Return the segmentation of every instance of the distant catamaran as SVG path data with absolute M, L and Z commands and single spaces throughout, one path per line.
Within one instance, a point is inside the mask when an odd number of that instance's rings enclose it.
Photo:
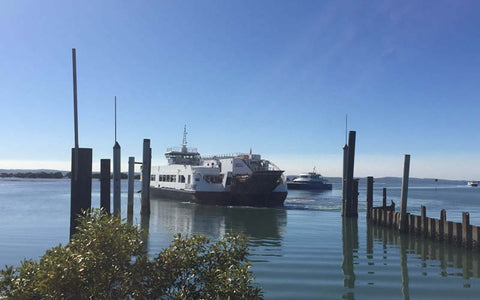
M 467 183 L 469 186 L 476 187 L 477 187 L 479 183 L 478 181 L 470 181 Z

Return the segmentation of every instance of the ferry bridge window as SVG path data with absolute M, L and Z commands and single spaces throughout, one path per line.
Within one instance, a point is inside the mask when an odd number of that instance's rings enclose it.
M 150 179 L 151 181 L 155 181 L 156 179 L 156 175 L 151 175 Z
M 204 180 L 208 183 L 220 183 L 222 182 L 223 176 L 221 175 L 204 175 Z

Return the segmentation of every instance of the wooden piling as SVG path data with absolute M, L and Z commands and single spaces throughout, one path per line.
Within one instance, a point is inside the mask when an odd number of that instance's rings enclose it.
M 409 232 L 411 233 L 415 233 L 415 215 L 410 215 L 409 213 Z
M 450 221 L 445 221 L 445 223 L 443 223 L 447 226 L 444 226 L 445 236 L 445 240 L 449 243 L 451 243 L 453 240 L 453 233 L 454 227 L 453 225 L 454 223 Z
M 367 220 L 370 220 L 371 218 L 371 211 L 373 204 L 373 178 L 374 177 L 371 176 L 367 177 L 367 185 L 366 198 L 367 196 L 366 203 L 366 211 L 367 209 L 366 216 Z
M 433 239 L 436 237 L 436 232 L 435 219 L 433 218 L 426 218 L 428 219 L 427 224 L 428 222 L 428 236 Z
M 462 243 L 462 223 L 458 223 L 454 222 L 453 225 L 453 234 L 454 238 L 453 239 L 455 244 L 457 245 L 461 245 Z
M 110 200 L 111 185 L 110 178 L 110 159 L 101 159 L 100 185 L 100 206 L 106 213 L 110 214 L 111 205 Z
M 353 186 L 352 197 L 353 195 L 352 204 L 352 211 L 351 216 L 356 217 L 358 217 L 358 195 L 359 195 L 358 191 L 359 181 L 358 179 L 354 179 L 353 182 Z
M 400 218 L 400 225 L 399 230 L 403 233 L 407 232 L 408 228 L 407 223 L 407 207 L 408 189 L 409 173 L 410 159 L 410 155 L 406 154 L 405 156 L 404 154 L 404 165 L 402 181 L 401 199 L 400 210 L 401 215 Z
M 128 178 L 128 190 L 127 211 L 127 222 L 132 223 L 133 219 L 133 209 L 134 201 L 133 203 L 134 197 L 134 179 L 135 175 L 134 172 L 135 158 L 133 157 L 129 157 L 129 161 Z
M 76 231 L 77 221 L 78 216 L 82 210 L 86 210 L 91 208 L 91 197 L 92 175 L 92 148 L 73 148 L 72 150 L 71 195 L 70 227 L 70 240 Z
M 347 192 L 347 187 L 348 187 L 347 183 L 348 163 L 348 147 L 346 144 L 343 149 L 343 165 L 342 186 L 342 203 L 341 214 L 342 216 L 346 216 L 346 210 L 347 212 L 346 205 L 347 201 L 346 200 Z
M 346 191 L 345 202 L 345 212 L 344 216 L 349 217 L 354 217 L 353 208 L 353 192 L 354 194 L 353 187 L 354 164 L 355 152 L 355 147 L 356 131 L 350 131 L 349 134 L 348 148 L 347 165 Z
M 480 227 L 476 226 L 472 226 L 472 248 L 479 249 L 480 247 Z
M 427 219 L 426 214 L 426 208 L 425 206 L 421 206 L 421 222 L 420 231 L 423 235 L 427 235 L 428 229 Z
M 151 156 L 150 139 L 144 139 L 143 144 L 143 152 L 142 175 L 142 182 L 141 205 L 141 214 L 150 216 L 150 188 L 151 166 Z
M 470 223 L 469 213 L 467 212 L 463 212 L 462 215 L 462 241 L 463 245 L 467 248 L 471 248 L 472 246 L 472 229 Z
M 115 142 L 113 149 L 113 212 L 116 217 L 121 217 L 121 168 L 120 164 L 121 156 L 121 148 L 118 142 Z
M 383 188 L 383 192 L 382 207 L 384 208 L 386 207 L 387 195 L 387 189 L 385 188 Z

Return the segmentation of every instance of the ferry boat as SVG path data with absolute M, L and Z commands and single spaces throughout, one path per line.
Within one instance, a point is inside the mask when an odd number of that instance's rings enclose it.
M 184 131 L 183 142 L 181 148 L 168 148 L 165 154 L 168 162 L 168 166 L 151 166 L 150 193 L 152 197 L 172 199 L 214 205 L 239 206 L 251 206 L 270 207 L 283 206 L 287 193 L 287 188 L 282 170 L 269 161 L 261 158 L 260 154 L 251 154 L 222 155 L 206 157 L 201 157 L 196 148 L 187 148 L 186 127 Z
M 328 183 L 326 179 L 323 178 L 321 174 L 315 172 L 315 167 L 313 172 L 304 173 L 295 178 L 291 181 L 287 183 L 288 189 L 303 190 L 332 190 L 332 184 Z
M 477 187 L 479 183 L 478 181 L 470 181 L 467 183 L 469 186 L 476 187 Z

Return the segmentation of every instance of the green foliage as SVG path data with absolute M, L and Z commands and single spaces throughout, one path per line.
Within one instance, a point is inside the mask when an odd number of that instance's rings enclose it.
M 177 235 L 169 247 L 165 249 L 152 260 L 147 256 L 142 255 L 143 248 L 142 233 L 139 229 L 105 213 L 96 210 L 79 216 L 78 232 L 72 237 L 71 242 L 65 246 L 60 245 L 47 251 L 38 262 L 32 260 L 24 261 L 19 268 L 7 267 L 0 271 L 0 296 L 9 299 L 186 299 L 262 299 L 261 289 L 255 286 L 248 261 L 248 240 L 240 235 L 226 234 L 223 239 L 214 243 L 202 235 L 186 237 Z

